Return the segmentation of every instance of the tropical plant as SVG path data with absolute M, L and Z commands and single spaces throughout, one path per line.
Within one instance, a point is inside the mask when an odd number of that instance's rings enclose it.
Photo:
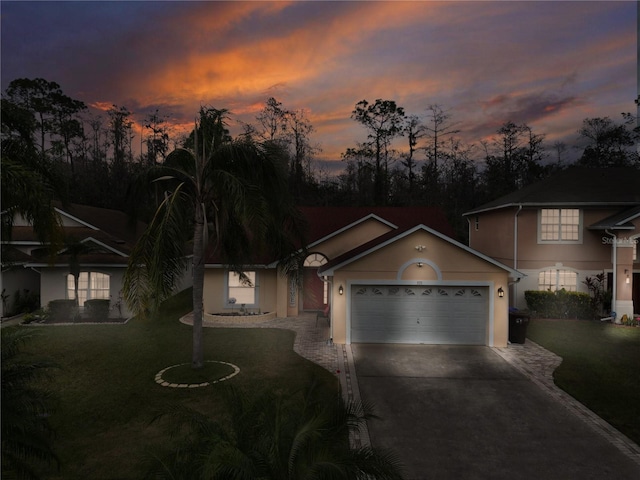
M 40 470 L 53 464 L 59 467 L 59 462 L 51 446 L 53 432 L 48 422 L 48 417 L 51 413 L 52 399 L 50 392 L 34 386 L 56 365 L 47 360 L 32 360 L 21 350 L 34 334 L 34 330 L 15 327 L 1 329 L 1 389 L 2 479 L 38 479 Z
M 330 398 L 320 398 L 312 384 L 304 390 L 292 393 L 279 393 L 269 390 L 252 396 L 236 388 L 228 388 L 225 403 L 230 413 L 229 422 L 216 422 L 204 414 L 183 406 L 176 406 L 155 419 L 166 419 L 166 425 L 176 441 L 163 453 L 150 456 L 150 466 L 146 479 L 210 479 L 214 480 L 231 479 L 291 480 L 298 479 L 342 479 L 349 480 L 402 479 L 401 466 L 393 452 L 367 446 L 353 449 L 349 448 L 349 434 L 359 430 L 367 420 L 373 418 L 369 407 L 354 403 L 345 403 L 339 394 Z
M 192 364 L 195 369 L 204 365 L 202 337 L 204 267 L 207 255 L 217 254 L 228 264 L 230 269 L 242 273 L 242 266 L 264 254 L 273 259 L 291 259 L 281 265 L 285 272 L 293 272 L 298 265 L 300 256 L 291 256 L 302 243 L 302 218 L 295 208 L 288 192 L 286 157 L 278 145 L 269 142 L 258 143 L 246 137 L 239 140 L 232 140 L 226 127 L 227 111 L 201 107 L 199 120 L 184 147 L 174 150 L 162 165 L 150 167 L 141 178 L 142 186 L 161 188 L 163 198 L 147 228 L 132 251 L 124 278 L 123 295 L 130 309 L 138 315 L 147 315 L 172 293 L 175 284 L 183 273 L 187 259 L 193 264 L 193 347 Z M 191 249 L 192 257 L 188 259 L 186 245 Z

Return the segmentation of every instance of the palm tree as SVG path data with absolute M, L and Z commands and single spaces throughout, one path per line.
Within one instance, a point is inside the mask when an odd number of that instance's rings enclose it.
M 287 189 L 286 157 L 277 145 L 268 143 L 258 144 L 248 138 L 232 140 L 226 127 L 226 110 L 202 108 L 193 132 L 183 148 L 179 148 L 170 154 L 163 165 L 152 167 L 145 173 L 142 184 L 162 189 L 163 198 L 146 230 L 131 253 L 123 285 L 124 297 L 132 311 L 140 315 L 147 315 L 172 293 L 175 283 L 184 270 L 187 259 L 186 244 L 191 249 L 193 270 L 193 340 L 192 367 L 203 367 L 203 291 L 205 255 L 215 253 L 224 259 L 231 269 L 241 273 L 242 266 L 258 254 L 269 254 L 275 259 L 288 258 L 292 261 L 282 265 L 286 271 L 297 264 L 297 257 L 291 256 L 302 243 L 301 217 L 295 208 Z
M 227 422 L 216 422 L 200 412 L 184 406 L 175 406 L 169 411 L 157 417 L 167 419 L 166 427 L 176 440 L 175 445 L 169 445 L 165 453 L 152 454 L 147 479 L 196 480 L 229 480 L 242 479 L 279 480 L 326 479 L 363 480 L 402 479 L 401 466 L 395 454 L 391 451 L 369 447 L 349 448 L 349 434 L 359 429 L 366 420 L 373 418 L 368 409 L 360 404 L 345 403 L 340 395 L 328 398 L 318 394 L 312 383 L 306 390 L 290 393 L 275 393 L 269 390 L 256 395 L 249 395 L 235 388 L 226 389 L 226 406 L 231 415 Z
M 15 327 L 1 329 L 1 390 L 2 478 L 14 478 L 37 479 L 39 470 L 52 463 L 59 466 L 59 462 L 50 445 L 52 433 L 47 416 L 51 413 L 51 394 L 46 391 L 34 386 L 55 364 L 45 360 L 32 361 L 22 353 L 22 346 L 32 338 L 35 332 Z
M 1 163 L 1 180 L 2 188 L 1 203 L 2 207 L 1 224 L 1 233 L 4 240 L 10 239 L 12 229 L 16 216 L 21 216 L 32 225 L 42 244 L 49 244 L 52 256 L 61 244 L 62 236 L 61 221 L 53 205 L 54 198 L 64 198 L 64 184 L 53 163 L 40 157 L 33 142 L 33 114 L 2 98 L 1 145 L 0 151 Z

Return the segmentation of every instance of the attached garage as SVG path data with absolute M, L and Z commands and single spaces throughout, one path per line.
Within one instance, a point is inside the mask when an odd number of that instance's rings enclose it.
M 387 285 L 352 285 L 351 290 L 351 329 L 351 342 L 364 343 L 452 344 L 481 345 L 487 344 L 487 326 L 489 322 L 489 288 L 485 286 L 449 285 L 385 284 Z
M 507 346 L 508 331 L 508 285 L 522 278 L 521 273 L 475 251 L 446 236 L 423 225 L 390 232 L 331 260 L 319 268 L 318 273 L 330 286 L 331 324 L 332 339 L 337 343 L 387 343 Z

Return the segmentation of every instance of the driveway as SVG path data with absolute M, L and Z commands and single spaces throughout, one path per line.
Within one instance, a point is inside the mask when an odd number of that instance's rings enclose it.
M 552 398 L 488 347 L 409 345 L 381 345 L 351 344 L 360 394 L 363 401 L 373 403 L 380 419 L 369 422 L 369 433 L 373 446 L 391 448 L 399 454 L 405 466 L 407 479 L 492 479 L 564 479 L 640 479 L 640 466 L 565 407 L 556 403 Z

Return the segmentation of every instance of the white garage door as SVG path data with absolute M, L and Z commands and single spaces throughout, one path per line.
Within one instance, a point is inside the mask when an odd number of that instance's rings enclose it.
M 351 342 L 373 343 L 450 344 L 483 345 L 486 343 L 486 333 L 489 304 L 488 298 L 489 292 L 487 287 L 448 286 L 364 285 L 351 287 Z

